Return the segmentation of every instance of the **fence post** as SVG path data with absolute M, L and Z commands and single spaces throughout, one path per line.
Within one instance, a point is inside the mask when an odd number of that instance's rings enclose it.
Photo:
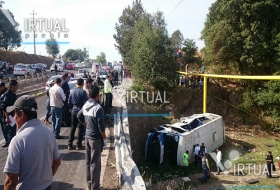
M 40 74 L 36 73 L 37 77 L 37 81 L 39 81 L 39 75 Z
M 23 75 L 25 76 L 25 83 L 27 84 L 28 83 L 27 79 L 27 75 Z
M 20 76 L 17 76 L 18 83 L 21 84 Z

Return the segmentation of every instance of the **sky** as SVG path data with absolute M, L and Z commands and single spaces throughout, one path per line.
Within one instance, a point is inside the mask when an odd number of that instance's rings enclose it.
M 114 47 L 115 41 L 113 36 L 116 32 L 114 28 L 125 7 L 132 5 L 133 0 L 47 0 L 43 1 L 33 0 L 4 0 L 3 9 L 9 9 L 14 15 L 16 21 L 21 25 L 17 28 L 22 31 L 22 39 L 24 44 L 15 51 L 23 51 L 32 54 L 34 53 L 34 47 L 33 43 L 27 44 L 25 43 L 33 42 L 33 31 L 27 31 L 28 19 L 32 18 L 33 9 L 35 14 L 35 19 L 46 19 L 49 23 L 51 19 L 61 22 L 65 21 L 65 27 L 61 27 L 69 30 L 66 32 L 51 32 L 58 42 L 70 42 L 65 44 L 60 44 L 60 54 L 62 55 L 69 49 L 87 48 L 91 59 L 95 59 L 101 52 L 105 52 L 107 61 L 121 61 L 121 56 Z M 183 34 L 184 38 L 194 39 L 199 49 L 204 48 L 204 42 L 199 39 L 201 35 L 209 8 L 216 0 L 141 0 L 145 10 L 150 13 L 156 13 L 158 10 L 164 13 L 167 25 L 169 36 L 178 29 Z M 50 37 L 50 33 L 44 30 L 35 32 L 37 35 L 36 42 L 43 42 Z M 36 54 L 47 56 L 46 47 L 44 44 L 36 44 Z M 41 37 L 45 35 L 45 39 Z

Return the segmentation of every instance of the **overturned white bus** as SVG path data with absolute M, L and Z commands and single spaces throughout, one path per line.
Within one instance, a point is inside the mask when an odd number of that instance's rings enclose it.
M 152 161 L 160 165 L 164 164 L 171 165 L 183 165 L 183 154 L 189 149 L 189 156 L 191 163 L 194 158 L 194 148 L 196 144 L 200 145 L 204 143 L 208 153 L 213 151 L 222 145 L 224 141 L 225 137 L 225 129 L 223 120 L 221 116 L 215 114 L 207 113 L 205 114 L 195 114 L 191 116 L 187 117 L 180 118 L 180 122 L 172 124 L 165 124 L 158 127 L 159 128 L 152 129 L 148 136 L 146 143 L 145 158 L 150 161 Z

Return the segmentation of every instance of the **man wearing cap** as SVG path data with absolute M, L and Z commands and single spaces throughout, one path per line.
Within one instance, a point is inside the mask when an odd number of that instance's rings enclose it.
M 3 95 L 1 99 L 0 108 L 3 112 L 5 117 L 4 123 L 6 134 L 7 132 L 7 139 L 5 145 L 1 146 L 4 147 L 8 147 L 12 139 L 16 134 L 16 128 L 15 124 L 12 126 L 11 127 L 12 121 L 11 123 L 10 117 L 12 117 L 12 115 L 10 115 L 6 112 L 6 108 L 9 106 L 12 106 L 15 102 L 17 98 L 15 93 L 18 89 L 18 82 L 15 80 L 11 80 L 9 84 L 9 90 L 6 91 Z
M 56 82 L 49 90 L 50 102 L 52 117 L 52 124 L 53 132 L 56 138 L 57 139 L 61 139 L 64 137 L 60 136 L 60 129 L 62 121 L 62 108 L 64 104 L 63 102 L 66 100 L 66 97 L 64 93 L 62 87 L 61 89 L 62 82 L 61 78 L 57 78 L 56 81 Z
M 6 130 L 7 128 L 6 129 L 5 119 L 4 110 L 0 110 L 0 121 L 3 135 L 5 140 L 5 144 L 4 147 L 7 144 L 8 140 L 8 131 Z M 4 82 L 0 82 L 0 101 L 2 101 L 4 96 L 2 95 L 8 90 L 5 86 L 5 83 Z
M 82 146 L 83 134 L 85 130 L 84 131 L 84 126 L 80 123 L 79 122 L 77 118 L 77 114 L 81 109 L 88 99 L 88 96 L 85 90 L 83 90 L 84 83 L 84 79 L 81 78 L 77 80 L 76 87 L 71 91 L 68 102 L 70 108 L 71 107 L 72 107 L 72 111 L 71 115 L 72 123 L 71 129 L 69 137 L 68 146 L 68 150 L 72 150 L 73 148 L 73 144 L 75 132 L 77 127 L 78 127 L 78 138 L 76 150 L 84 150 L 84 146 Z
M 8 149 L 8 157 L 4 169 L 4 173 L 6 173 L 6 178 L 4 184 L 4 189 L 32 189 L 51 190 L 51 186 L 53 179 L 53 177 L 57 171 L 61 163 L 60 155 L 56 141 L 50 129 L 40 123 L 42 122 L 37 118 L 37 114 L 36 110 L 38 109 L 35 99 L 29 95 L 23 95 L 11 106 L 6 109 L 7 113 L 13 113 L 18 130 L 19 128 L 17 135 L 12 140 Z

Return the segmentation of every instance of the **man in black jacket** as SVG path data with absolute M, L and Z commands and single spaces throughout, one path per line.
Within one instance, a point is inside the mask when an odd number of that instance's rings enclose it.
M 5 144 L 7 144 L 8 140 L 8 131 L 6 130 L 5 119 L 4 111 L 2 110 L 0 110 L 0 122 L 4 138 L 6 142 Z M 0 101 L 2 101 L 3 95 L 8 89 L 5 87 L 5 83 L 3 82 L 1 82 L 0 85 Z
M 68 77 L 68 73 L 65 73 L 62 77 L 62 82 L 63 80 L 62 84 L 61 88 L 62 88 L 66 97 L 62 111 L 62 118 L 63 116 L 62 120 L 64 120 L 64 123 L 61 125 L 65 127 L 68 126 L 70 126 L 69 111 L 68 100 L 70 93 L 70 88 L 68 83 L 69 79 Z
M 16 124 L 12 123 L 13 118 L 12 118 L 13 116 L 8 114 L 5 109 L 9 106 L 13 106 L 17 98 L 15 93 L 18 89 L 18 82 L 15 80 L 11 80 L 9 84 L 9 90 L 6 91 L 1 97 L 0 109 L 3 113 L 4 115 L 3 124 L 5 128 L 5 132 L 7 135 L 7 139 L 5 145 L 1 147 L 8 147 L 12 139 L 16 134 Z M 5 136 L 4 137 L 5 139 Z
M 77 115 L 79 122 L 83 124 L 86 128 L 85 142 L 86 146 L 85 145 L 86 151 L 86 173 L 87 177 L 86 177 L 88 189 L 95 190 L 100 190 L 100 183 L 101 163 L 101 159 L 102 143 L 106 148 L 106 136 L 105 132 L 104 119 L 103 110 L 101 106 L 97 102 L 99 98 L 99 88 L 96 86 L 94 86 L 89 90 L 90 98 L 84 105 Z

